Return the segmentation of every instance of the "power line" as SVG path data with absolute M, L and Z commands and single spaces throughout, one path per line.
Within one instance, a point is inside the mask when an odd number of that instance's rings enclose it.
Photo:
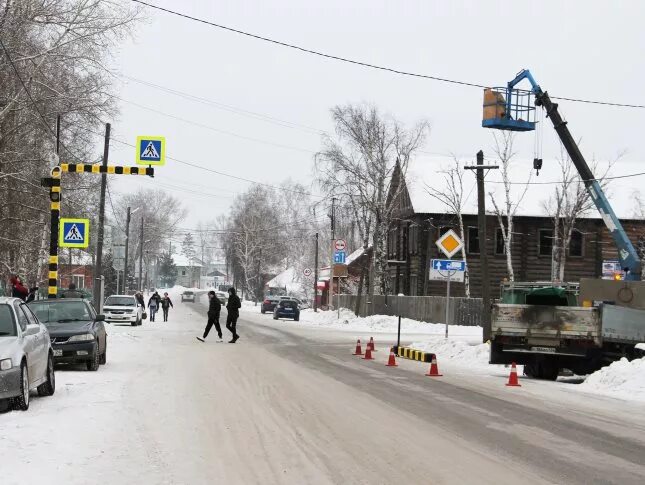
M 627 174 L 615 176 L 608 176 L 600 178 L 584 179 L 575 180 L 567 181 L 557 181 L 535 182 L 508 182 L 509 185 L 560 185 L 566 183 L 581 183 L 589 181 L 599 181 L 621 179 L 636 177 L 645 175 L 645 172 L 639 172 L 637 173 Z M 497 184 L 504 184 L 504 181 L 488 181 L 488 183 Z
M 322 52 L 244 31 L 172 10 L 140 0 L 130 0 L 133 2 L 176 16 L 204 24 L 213 27 L 280 46 L 300 51 L 309 54 L 342 62 L 405 76 L 432 80 L 447 83 L 471 87 L 484 88 L 491 87 L 482 84 L 411 72 L 402 70 L 355 60 Z M 645 105 L 601 101 L 576 98 L 551 96 L 552 99 L 564 100 L 574 102 L 619 107 L 645 109 Z

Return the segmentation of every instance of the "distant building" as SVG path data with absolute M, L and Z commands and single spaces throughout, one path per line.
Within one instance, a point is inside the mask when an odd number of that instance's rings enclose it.
M 187 258 L 186 256 L 179 254 L 174 254 L 172 257 L 177 269 L 177 279 L 175 284 L 189 288 L 195 288 L 200 287 L 201 279 L 202 263 L 196 258 Z

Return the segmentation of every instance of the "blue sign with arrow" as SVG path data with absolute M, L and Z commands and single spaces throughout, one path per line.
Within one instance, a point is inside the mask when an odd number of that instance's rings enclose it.
M 435 259 L 431 260 L 432 269 L 440 271 L 451 271 L 464 272 L 466 269 L 466 264 L 464 260 Z

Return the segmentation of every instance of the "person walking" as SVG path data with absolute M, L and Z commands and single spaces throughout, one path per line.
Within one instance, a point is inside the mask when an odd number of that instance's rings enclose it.
M 228 291 L 229 295 L 228 301 L 226 306 L 228 314 L 227 317 L 226 328 L 231 332 L 233 336 L 229 343 L 235 343 L 240 338 L 236 331 L 236 324 L 239 317 L 239 310 L 241 307 L 241 302 L 238 296 L 237 296 L 235 288 L 231 287 Z
M 174 306 L 167 292 L 164 292 L 164 296 L 161 299 L 161 306 L 163 313 L 163 321 L 167 323 L 168 319 L 169 308 Z
M 23 285 L 21 278 L 17 275 L 13 275 L 10 279 L 12 286 L 12 297 L 19 298 L 24 301 L 25 301 L 30 291 Z
M 78 291 L 76 287 L 75 283 L 70 283 L 67 290 L 62 293 L 61 298 L 83 298 L 83 296 L 82 292 Z
M 219 321 L 221 309 L 221 304 L 214 291 L 208 291 L 209 304 L 209 308 L 207 314 L 208 320 L 202 337 L 196 337 L 199 341 L 204 342 L 210 331 L 214 324 L 218 334 L 218 338 L 221 340 L 223 336 Z
M 155 322 L 155 316 L 158 309 L 160 305 L 161 298 L 159 294 L 155 291 L 153 295 L 150 298 L 148 303 L 148 307 L 150 312 L 150 322 Z

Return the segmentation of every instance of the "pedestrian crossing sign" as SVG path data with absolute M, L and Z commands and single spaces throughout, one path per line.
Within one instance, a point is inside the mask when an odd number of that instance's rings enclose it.
M 152 165 L 161 166 L 165 165 L 165 137 L 155 136 L 138 136 L 136 146 L 136 163 L 140 165 Z
M 61 218 L 59 225 L 59 247 L 80 248 L 87 248 L 89 245 L 89 219 L 83 219 Z

